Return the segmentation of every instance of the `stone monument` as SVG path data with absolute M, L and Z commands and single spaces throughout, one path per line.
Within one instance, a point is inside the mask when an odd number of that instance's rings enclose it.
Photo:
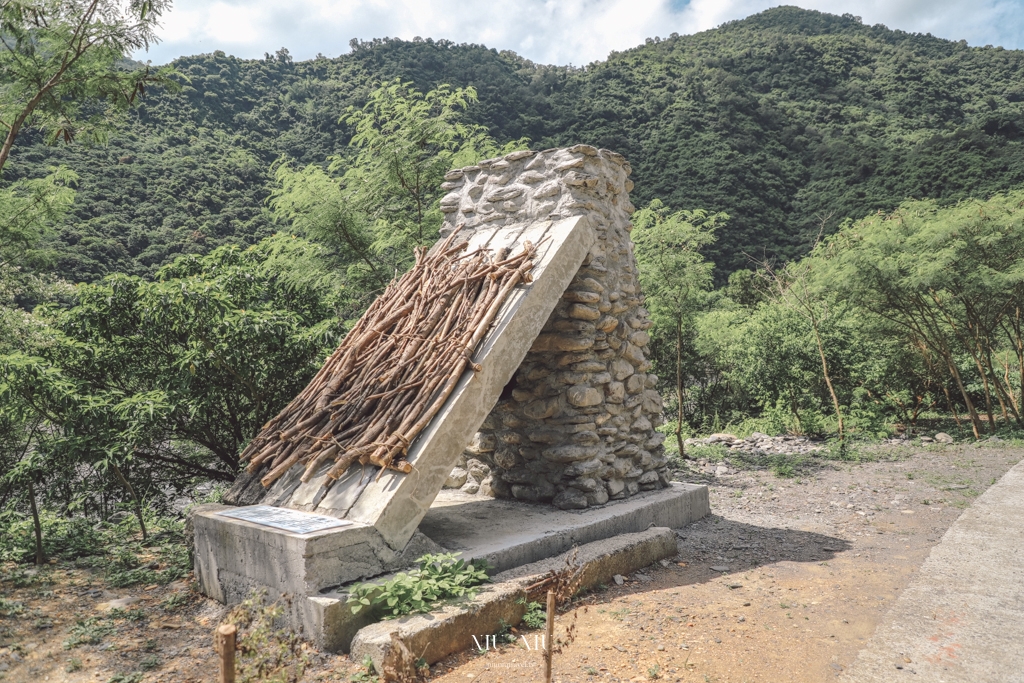
M 662 404 L 646 353 L 651 323 L 644 305 L 630 235 L 633 207 L 628 199 L 630 167 L 621 155 L 584 145 L 538 153 L 516 153 L 449 173 L 443 188 L 451 191 L 440 202 L 446 215 L 442 236 L 460 225 L 462 235 L 533 220 L 586 216 L 596 239 L 527 355 L 466 451 L 467 458 L 481 460 L 492 469 L 484 491 L 498 497 L 547 502 L 564 509 L 581 509 L 668 485 L 669 474 L 662 444 L 665 436 L 654 429 L 662 423 Z
M 421 554 L 445 548 L 488 559 L 500 571 L 555 555 L 572 546 L 655 526 L 676 528 L 709 513 L 707 488 L 670 482 L 661 435 L 654 430 L 661 420 L 661 403 L 645 352 L 650 324 L 639 287 L 631 240 L 630 167 L 621 155 L 582 144 L 565 149 L 514 152 L 446 175 L 442 237 L 459 227 L 457 239 L 469 241 L 468 249 L 520 249 L 526 241 L 537 247 L 531 281 L 514 289 L 472 358 L 476 371 L 467 369 L 440 411 L 407 450 L 411 473 L 365 471 L 353 466 L 329 488 L 319 476 L 302 483 L 298 466 L 264 489 L 256 476 L 241 475 L 224 500 L 231 506 L 205 506 L 193 516 L 196 572 L 202 592 L 227 604 L 243 600 L 252 589 L 264 588 L 273 596 L 291 594 L 288 622 L 328 650 L 346 649 L 360 623 L 345 604 L 345 585 L 407 567 Z M 467 455 L 482 484 L 479 491 L 507 501 L 477 496 L 468 508 L 432 506 L 453 470 Z

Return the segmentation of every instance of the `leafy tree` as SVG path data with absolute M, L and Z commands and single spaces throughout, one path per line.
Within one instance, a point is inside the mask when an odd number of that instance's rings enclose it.
M 83 136 L 96 140 L 103 139 L 107 113 L 128 109 L 148 85 L 166 82 L 167 69 L 153 73 L 149 68 L 123 69 L 120 63 L 132 53 L 156 41 L 155 29 L 160 16 L 170 5 L 170 0 L 132 0 L 127 3 L 108 0 L 0 0 L 0 80 L 5 86 L 0 92 L 0 129 L 6 131 L 0 151 L 0 169 L 2 173 L 17 136 L 29 125 L 44 131 L 51 142 L 72 140 Z M 97 113 L 88 106 L 96 100 L 108 105 Z
M 47 495 L 64 502 L 93 497 L 104 488 L 96 482 L 108 480 L 121 487 L 142 521 L 142 499 L 165 496 L 164 487 L 180 490 L 199 480 L 232 480 L 238 466 L 238 453 L 246 441 L 306 384 L 340 336 L 341 328 L 332 308 L 329 282 L 295 280 L 290 274 L 310 246 L 288 235 L 278 235 L 246 251 L 226 246 L 203 258 L 184 257 L 162 270 L 156 282 L 119 274 L 76 290 L 77 305 L 68 309 L 44 308 L 36 314 L 49 322 L 49 331 L 35 348 L 0 356 L 0 421 L 20 426 L 20 438 L 9 438 L 4 449 L 6 491 L 26 481 L 47 483 Z
M 674 353 L 669 365 L 674 376 L 677 410 L 675 434 L 681 455 L 685 456 L 682 433 L 686 395 L 686 373 L 684 361 L 692 334 L 693 320 L 711 283 L 712 264 L 706 261 L 700 250 L 714 241 L 714 233 L 729 217 L 723 213 L 709 214 L 702 210 L 672 212 L 657 199 L 633 215 L 635 253 L 640 269 L 640 279 L 655 325 L 655 334 L 665 336 Z
M 963 202 L 954 207 L 942 208 L 933 201 L 906 202 L 894 213 L 872 216 L 847 227 L 823 247 L 828 262 L 819 275 L 852 303 L 899 328 L 913 346 L 942 365 L 954 380 L 978 438 L 982 427 L 967 370 L 960 361 L 965 357 L 975 370 L 991 431 L 996 425 L 992 402 L 999 402 L 1004 421 L 1012 417 L 1019 422 L 1021 389 L 1024 384 L 1020 312 L 1024 297 L 1024 211 L 1024 195 L 1019 190 L 982 201 Z
M 74 186 L 78 179 L 78 175 L 65 167 L 54 169 L 49 175 L 37 180 L 23 180 L 0 190 L 0 263 L 6 266 L 22 264 L 30 259 L 30 252 L 36 247 L 43 236 L 44 231 L 60 221 L 73 203 L 75 195 Z
M 477 98 L 475 88 L 455 88 L 443 83 L 423 95 L 410 84 L 397 79 L 374 89 L 363 108 L 350 107 L 340 121 L 352 127 L 355 132 L 350 143 L 358 153 L 350 165 L 337 156 L 333 161 L 332 170 L 346 168 L 343 182 L 352 193 L 352 201 L 376 219 L 384 220 L 399 241 L 394 247 L 409 252 L 411 246 L 432 243 L 442 216 L 436 204 L 443 191 L 441 187 L 446 173 L 453 168 L 470 164 L 480 159 L 511 151 L 528 143 L 522 139 L 499 148 L 483 127 L 468 122 L 462 114 Z
M 331 246 L 335 259 L 358 290 L 381 290 L 396 273 L 406 269 L 413 247 L 434 242 L 442 217 L 438 204 L 445 174 L 454 167 L 468 165 L 483 157 L 498 155 L 526 144 L 523 139 L 500 148 L 482 127 L 467 122 L 462 112 L 477 98 L 473 87 L 453 89 L 443 84 L 423 95 L 410 84 L 396 80 L 376 87 L 364 108 L 350 107 L 340 121 L 356 131 L 350 142 L 352 156 L 331 156 L 326 171 L 314 164 L 299 170 L 284 162 L 275 171 L 278 184 L 269 201 L 276 217 L 301 233 Z
M 838 439 L 843 442 L 845 436 L 843 411 L 833 382 L 822 334 L 822 326 L 827 323 L 830 317 L 841 316 L 841 312 L 836 311 L 835 301 L 828 295 L 829 291 L 826 282 L 824 287 L 815 287 L 812 283 L 811 276 L 817 265 L 814 252 L 800 261 L 789 263 L 784 269 L 777 270 L 769 264 L 764 264 L 763 272 L 768 281 L 766 289 L 777 304 L 788 307 L 805 317 L 810 326 L 820 361 L 822 377 L 827 387 L 837 421 Z

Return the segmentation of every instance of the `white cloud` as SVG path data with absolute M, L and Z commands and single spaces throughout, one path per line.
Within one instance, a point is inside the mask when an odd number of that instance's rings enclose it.
M 512 50 L 536 62 L 578 65 L 605 58 L 611 50 L 622 50 L 641 44 L 647 37 L 694 33 L 778 5 L 770 0 L 522 0 L 466 3 L 455 0 L 295 0 L 177 0 L 161 31 L 163 42 L 137 58 L 163 63 L 178 56 L 222 50 L 240 57 L 258 57 L 286 46 L 296 59 L 308 59 L 320 53 L 333 57 L 348 51 L 349 38 L 433 37 Z M 849 13 L 860 16 L 866 24 L 880 23 L 910 32 L 928 32 L 946 39 L 965 39 L 972 45 L 996 44 L 1009 48 L 1024 48 L 1024 17 L 1019 0 L 798 0 L 799 6 L 838 14 Z

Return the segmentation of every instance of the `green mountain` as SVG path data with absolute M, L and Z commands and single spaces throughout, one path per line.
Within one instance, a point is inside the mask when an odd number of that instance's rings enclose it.
M 251 243 L 277 229 L 263 207 L 271 184 L 271 165 L 282 156 L 305 165 L 345 151 L 350 132 L 337 121 L 348 105 L 359 106 L 376 82 L 402 76 L 425 90 L 439 83 L 475 86 L 480 100 L 468 113 L 501 142 L 527 135 L 537 148 L 584 142 L 621 151 L 633 163 L 636 205 L 660 196 L 670 207 L 727 211 L 732 218 L 710 254 L 724 274 L 767 256 L 794 257 L 806 251 L 821 229 L 832 232 L 842 220 L 890 209 L 907 197 L 953 200 L 985 195 L 1024 184 L 1024 51 L 985 48 L 861 24 L 857 18 L 781 7 L 695 35 L 658 39 L 579 69 L 537 65 L 512 53 L 440 40 L 353 42 L 353 51 L 338 58 L 293 62 L 285 50 L 261 60 L 240 60 L 221 53 L 180 58 L 174 65 L 189 79 L 180 93 L 155 92 L 116 130 L 104 148 L 47 147 L 27 136 L 16 149 L 5 180 L 44 173 L 48 166 L 64 162 L 82 177 L 76 208 L 56 238 L 57 269 L 73 280 L 91 280 L 113 271 L 147 274 L 182 253 L 204 252 L 224 243 Z

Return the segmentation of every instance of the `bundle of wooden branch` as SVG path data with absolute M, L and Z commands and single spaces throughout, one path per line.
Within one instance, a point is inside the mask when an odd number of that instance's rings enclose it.
M 381 467 L 379 478 L 387 468 L 408 474 L 412 465 L 403 459 L 413 441 L 439 411 L 468 365 L 479 372 L 471 357 L 509 294 L 518 283 L 529 282 L 536 248 L 527 241 L 519 254 L 509 258 L 506 250 L 466 252 L 467 242 L 451 247 L 457 231 L 435 249 L 417 248 L 414 268 L 389 285 L 382 295 L 373 303 L 306 388 L 274 418 L 266 423 L 240 457 L 252 474 L 267 466 L 269 470 L 260 482 L 267 488 L 293 466 L 304 465 L 303 482 L 311 480 L 325 463 L 333 462 L 323 483 L 331 485 L 355 462 Z

